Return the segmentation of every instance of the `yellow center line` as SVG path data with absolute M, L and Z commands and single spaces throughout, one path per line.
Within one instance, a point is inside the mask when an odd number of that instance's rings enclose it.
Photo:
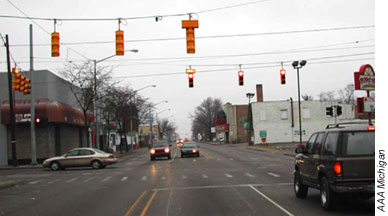
M 140 215 L 140 216 L 144 216 L 148 210 L 149 207 L 152 202 L 158 191 L 154 191 L 154 192 L 151 197 L 148 201 L 146 205 Z
M 211 160 L 214 158 L 207 153 L 202 150 L 203 151 L 201 151 L 203 155 L 204 155 L 206 159 Z
M 141 200 L 143 198 L 147 192 L 148 191 L 144 191 L 138 198 L 135 202 L 130 208 L 125 215 L 125 216 L 129 216 Z

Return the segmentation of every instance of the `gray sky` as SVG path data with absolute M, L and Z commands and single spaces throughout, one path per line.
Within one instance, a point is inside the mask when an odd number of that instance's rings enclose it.
M 188 114 L 208 96 L 221 98 L 224 103 L 243 104 L 247 103 L 246 92 L 255 92 L 255 85 L 261 83 L 264 88 L 264 101 L 284 100 L 290 97 L 297 98 L 297 88 L 296 71 L 290 66 L 290 61 L 306 59 L 308 63 L 300 72 L 302 94 L 306 93 L 318 100 L 318 94 L 323 91 L 338 90 L 353 82 L 353 72 L 357 71 L 362 64 L 368 63 L 374 66 L 374 54 L 364 54 L 374 52 L 375 28 L 361 28 L 345 30 L 291 33 L 196 39 L 196 54 L 186 54 L 186 41 L 181 39 L 165 41 L 138 41 L 125 43 L 125 49 L 139 49 L 139 53 L 128 52 L 123 56 L 118 56 L 99 64 L 115 66 L 113 77 L 136 89 L 152 84 L 158 85 L 140 92 L 143 96 L 148 97 L 155 103 L 168 99 L 169 104 L 161 104 L 157 106 L 159 112 L 165 109 L 172 109 L 159 115 L 175 119 L 181 136 L 189 136 L 191 124 Z M 250 5 L 206 12 L 198 14 L 199 28 L 195 30 L 196 37 L 284 32 L 375 25 L 374 0 L 270 0 Z M 107 18 L 151 16 L 195 12 L 256 1 L 254 0 L 222 0 L 171 1 L 149 0 L 138 1 L 74 0 L 58 1 L 46 0 L 34 1 L 12 0 L 10 1 L 30 17 L 55 18 Z M 70 47 L 90 59 L 102 59 L 115 53 L 114 39 L 118 21 L 64 21 L 58 23 L 57 27 L 62 43 L 111 42 L 103 43 L 72 45 Z M 188 19 L 188 15 L 180 17 L 165 17 L 157 23 L 154 19 L 143 19 L 129 20 L 121 26 L 126 40 L 135 40 L 177 38 L 185 38 L 185 30 L 181 28 L 181 20 Z M 51 58 L 50 35 L 34 24 L 34 43 L 47 45 L 34 47 L 35 69 L 48 69 L 56 73 L 61 65 L 67 61 L 80 61 L 85 59 L 62 44 L 61 49 L 61 57 Z M 29 20 L 0 18 L 0 33 L 9 35 L 11 44 L 29 44 L 28 31 Z M 29 70 L 28 46 L 11 47 L 12 54 L 22 69 Z M 0 0 L 0 15 L 25 16 L 6 0 Z M 188 80 L 184 70 L 190 65 L 197 70 L 193 89 L 188 88 Z M 287 72 L 287 85 L 280 85 L 280 62 L 284 62 L 284 68 Z M 244 86 L 238 86 L 237 72 L 239 63 L 245 72 Z M 53 21 L 35 21 L 49 33 L 53 32 Z M 4 47 L 0 47 L 0 71 L 6 71 Z M 151 74 L 181 73 L 167 76 L 151 76 Z M 139 75 L 147 77 L 132 77 Z

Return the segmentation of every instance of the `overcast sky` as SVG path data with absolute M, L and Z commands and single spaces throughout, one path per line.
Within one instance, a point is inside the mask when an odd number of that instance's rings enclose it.
M 186 40 L 178 39 L 185 37 L 185 31 L 181 26 L 181 20 L 188 19 L 188 15 L 177 17 L 164 17 L 157 23 L 154 18 L 128 20 L 121 25 L 126 40 L 125 49 L 139 49 L 138 53 L 127 52 L 124 56 L 118 56 L 99 64 L 115 66 L 112 76 L 122 84 L 137 89 L 154 83 L 157 88 L 149 88 L 140 92 L 144 97 L 148 97 L 155 103 L 166 100 L 169 104 L 161 104 L 156 107 L 158 112 L 168 108 L 172 110 L 161 113 L 159 117 L 168 117 L 176 120 L 180 136 L 190 136 L 191 122 L 188 115 L 208 96 L 219 98 L 225 103 L 244 104 L 248 102 L 245 93 L 254 92 L 256 84 L 263 84 L 264 101 L 285 100 L 291 97 L 297 100 L 297 87 L 296 72 L 291 65 L 292 60 L 307 60 L 307 65 L 300 70 L 301 90 L 302 94 L 310 94 L 317 100 L 319 92 L 343 89 L 348 84 L 353 83 L 353 72 L 357 71 L 361 65 L 367 63 L 374 66 L 375 36 L 375 28 L 367 27 L 375 24 L 374 0 L 269 0 L 249 5 L 205 12 L 193 16 L 199 19 L 199 28 L 195 30 L 196 37 L 255 34 L 251 36 L 224 37 L 196 39 L 196 54 L 186 54 Z M 138 1 L 74 0 L 59 1 L 45 0 L 34 1 L 18 0 L 0 0 L 0 15 L 25 16 L 10 3 L 11 2 L 30 17 L 55 18 L 106 18 L 155 16 L 159 15 L 182 14 L 252 2 L 256 0 L 177 0 L 173 1 L 147 0 Z M 53 32 L 53 21 L 36 21 L 44 30 L 34 24 L 34 43 L 41 46 L 34 47 L 35 69 L 47 69 L 57 74 L 60 66 L 67 61 L 82 61 L 86 58 L 99 60 L 115 53 L 115 32 L 118 28 L 117 21 L 67 21 L 59 22 L 57 27 L 62 43 L 80 43 L 76 45 L 69 45 L 75 52 L 62 45 L 60 57 L 52 58 L 49 33 Z M 29 20 L 0 18 L 0 33 L 9 35 L 11 45 L 29 44 Z M 29 70 L 29 46 L 13 46 L 10 51 L 22 69 Z M 196 71 L 193 89 L 188 88 L 188 81 L 185 70 L 190 64 Z M 287 72 L 287 85 L 281 85 L 279 72 L 282 61 Z M 237 74 L 240 64 L 245 73 L 244 86 L 238 86 Z M 0 71 L 6 71 L 4 48 L 0 46 Z M 363 26 L 365 28 L 333 30 L 339 28 Z M 166 39 L 178 38 L 174 40 L 147 41 L 147 39 Z M 111 42 L 103 43 L 81 44 L 90 42 Z M 310 31 L 310 30 L 329 29 L 326 31 Z M 298 33 L 289 33 L 292 31 L 303 31 Z M 173 73 L 172 75 L 159 75 Z

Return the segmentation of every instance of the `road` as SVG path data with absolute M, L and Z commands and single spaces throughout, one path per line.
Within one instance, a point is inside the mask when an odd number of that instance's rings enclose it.
M 95 170 L 87 168 L 68 169 L 64 171 L 53 172 L 47 169 L 5 170 L 0 170 L 0 180 L 15 179 L 23 182 L 18 186 L 0 190 L 0 215 L 116 215 L 120 216 L 133 215 L 169 215 L 173 216 L 192 215 L 330 215 L 374 215 L 374 199 L 366 201 L 362 200 L 342 200 L 335 211 L 327 212 L 321 208 L 319 198 L 319 191 L 311 189 L 306 200 L 296 198 L 293 191 L 293 157 L 266 151 L 262 152 L 248 149 L 244 146 L 238 145 L 230 145 L 216 146 L 208 144 L 201 144 L 201 158 L 189 157 L 181 158 L 179 150 L 175 145 L 172 149 L 173 160 L 162 159 L 154 161 L 149 160 L 148 149 L 142 149 L 133 154 L 120 159 L 119 163 L 100 170 Z

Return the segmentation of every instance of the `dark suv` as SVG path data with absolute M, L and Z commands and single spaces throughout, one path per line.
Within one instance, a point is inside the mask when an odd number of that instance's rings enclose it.
M 294 189 L 296 197 L 301 198 L 306 198 L 309 187 L 320 189 L 320 197 L 322 206 L 325 210 L 329 210 L 333 208 L 338 197 L 348 194 L 366 199 L 374 197 L 375 167 L 375 126 L 348 124 L 337 124 L 335 125 L 328 125 L 326 129 L 312 134 L 305 146 L 298 146 L 295 151 L 298 154 L 295 156 L 294 185 Z

